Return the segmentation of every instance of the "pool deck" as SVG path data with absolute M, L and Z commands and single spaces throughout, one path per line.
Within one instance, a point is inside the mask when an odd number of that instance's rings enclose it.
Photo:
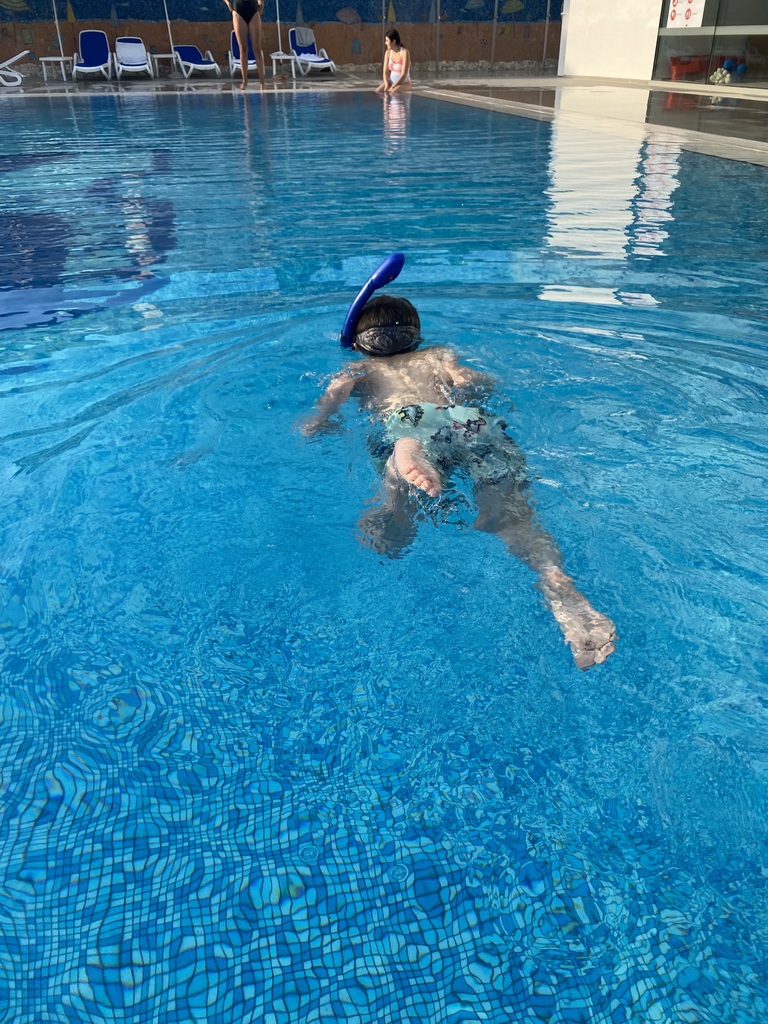
M 708 86 L 685 83 L 644 82 L 598 78 L 516 77 L 444 70 L 438 75 L 421 74 L 412 94 L 537 119 L 569 124 L 623 138 L 665 140 L 679 144 L 682 148 L 714 156 L 768 166 L 768 89 L 738 89 L 728 86 Z M 238 82 L 229 77 L 184 79 L 177 71 L 156 79 L 88 80 L 75 82 L 49 79 L 48 83 L 30 75 L 20 87 L 0 89 L 0 102 L 60 96 L 75 97 L 111 94 L 123 96 L 190 93 L 239 94 Z M 249 100 L 287 93 L 373 90 L 378 79 L 349 67 L 336 74 L 313 74 L 294 80 L 288 74 L 269 79 L 263 92 L 253 83 L 248 90 Z

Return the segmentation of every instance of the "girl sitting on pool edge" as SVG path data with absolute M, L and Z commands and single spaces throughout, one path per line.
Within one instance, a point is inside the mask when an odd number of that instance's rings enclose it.
M 386 33 L 385 40 L 386 49 L 383 64 L 383 81 L 376 91 L 393 92 L 404 90 L 411 88 L 410 68 L 411 64 L 409 51 L 402 45 L 399 34 L 395 28 Z
M 382 481 L 379 505 L 358 520 L 364 542 L 378 552 L 397 558 L 417 533 L 418 491 L 431 498 L 439 496 L 451 472 L 461 470 L 470 477 L 478 512 L 473 528 L 499 536 L 508 551 L 529 566 L 539 577 L 536 584 L 570 646 L 576 665 L 583 670 L 603 662 L 615 649 L 615 625 L 609 618 L 595 610 L 563 569 L 561 553 L 552 537 L 540 525 L 528 500 L 529 487 L 524 458 L 502 419 L 485 412 L 479 403 L 493 392 L 492 378 L 459 363 L 450 348 L 435 346 L 420 350 L 420 318 L 414 306 L 407 300 L 383 294 L 365 303 L 356 325 L 352 347 L 367 359 L 345 364 L 315 404 L 315 414 L 305 420 L 301 431 L 308 437 L 333 428 L 331 418 L 352 395 L 383 424 L 383 439 L 375 454 L 381 456 Z

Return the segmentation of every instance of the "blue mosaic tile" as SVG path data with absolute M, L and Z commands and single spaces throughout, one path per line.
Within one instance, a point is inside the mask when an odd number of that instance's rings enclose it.
M 300 400 L 286 381 L 304 357 L 302 334 L 284 346 L 291 282 L 310 280 L 318 261 L 303 263 L 260 207 L 252 168 L 271 158 L 282 186 L 312 191 L 319 176 L 276 122 L 256 138 L 247 194 L 235 173 L 213 201 L 197 209 L 186 185 L 192 172 L 175 147 L 158 158 L 159 137 L 186 131 L 187 142 L 220 132 L 227 159 L 199 156 L 211 179 L 235 166 L 244 113 L 200 100 L 135 112 L 84 100 L 116 173 L 105 178 L 104 160 L 71 153 L 49 162 L 81 204 L 100 203 L 94 222 L 67 218 L 66 249 L 46 268 L 46 302 L 74 271 L 74 252 L 99 250 L 117 277 L 142 272 L 117 225 L 126 187 L 154 190 L 140 210 L 168 222 L 153 237 L 156 305 L 164 321 L 155 343 L 133 296 L 65 321 L 25 328 L 36 366 L 23 386 L 14 374 L 3 402 L 33 433 L 6 441 L 14 458 L 31 457 L 81 409 L 102 408 L 87 437 L 5 479 L 6 498 L 20 512 L 3 534 L 9 552 L 0 579 L 3 726 L 0 992 L 19 1024 L 90 1024 L 119 1017 L 133 1024 L 303 1024 L 310 1021 L 622 1024 L 637 1021 L 755 1024 L 767 1017 L 763 939 L 753 907 L 765 906 L 766 885 L 750 845 L 724 855 L 657 806 L 669 780 L 631 774 L 649 734 L 667 744 L 652 763 L 659 772 L 675 743 L 653 732 L 647 707 L 633 689 L 632 670 L 665 708 L 679 699 L 665 672 L 644 662 L 575 683 L 553 647 L 528 666 L 488 650 L 488 624 L 513 610 L 524 631 L 541 625 L 536 595 L 518 600 L 509 563 L 478 558 L 482 628 L 456 616 L 467 596 L 447 573 L 424 605 L 423 575 L 450 568 L 471 531 L 457 529 L 434 558 L 428 545 L 406 562 L 365 561 L 331 516 L 304 552 L 279 493 L 254 484 L 254 465 L 277 475 L 291 465 L 310 489 L 326 486 L 292 445 L 287 410 Z M 548 125 L 512 122 L 480 163 L 504 164 L 504 188 L 524 236 L 529 207 L 552 186 L 544 171 L 553 139 Z M 282 256 L 258 255 L 267 266 L 220 272 L 205 262 L 216 247 L 214 224 L 230 190 Z M 206 456 L 176 464 L 206 416 L 235 434 Z M 35 160 L 8 165 L 9 194 L 52 202 L 32 176 L 48 166 Z M 425 275 L 451 259 L 488 284 L 468 255 L 427 250 L 414 262 Z M 425 101 L 422 118 L 465 133 L 460 149 L 475 146 L 476 123 L 455 112 L 447 122 Z M 372 589 L 386 607 L 419 613 L 419 630 L 404 639 L 399 615 L 369 615 Z M 372 138 L 372 108 L 362 95 L 338 100 L 359 111 L 360 138 Z M 575 377 L 599 379 L 597 356 L 570 349 Z M 499 243 L 507 289 L 513 269 L 534 261 Z M 335 289 L 347 285 L 342 261 L 320 269 Z M 252 284 L 268 320 L 237 304 Z M 54 221 L 27 224 L 42 253 Z M 279 107 L 279 115 L 307 128 L 300 102 Z M 407 157 L 431 179 L 435 167 L 422 165 L 417 135 Z M 111 119 L 137 144 L 108 141 Z M 597 276 L 628 271 L 587 259 Z M 107 238 L 88 238 L 100 218 L 109 222 Z M 755 169 L 740 169 L 750 187 L 763 187 Z M 522 172 L 515 162 L 520 148 L 535 155 Z M 164 373 L 168 384 L 153 397 L 153 375 Z M 676 725 L 688 727 L 690 708 L 681 704 Z M 724 742 L 706 769 L 730 756 Z M 477 217 L 480 198 L 463 194 Z M 77 394 L 74 412 L 60 394 Z M 55 216 L 69 218 L 63 197 Z

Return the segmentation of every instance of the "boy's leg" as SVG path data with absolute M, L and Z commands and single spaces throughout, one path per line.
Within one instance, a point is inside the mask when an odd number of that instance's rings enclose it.
M 414 519 L 418 506 L 409 490 L 412 485 L 435 497 L 442 488 L 442 479 L 436 467 L 429 461 L 422 445 L 413 438 L 401 438 L 396 441 L 393 451 L 385 465 L 378 504 L 360 518 L 359 525 L 365 544 L 380 553 L 396 558 L 413 541 L 418 531 Z
M 615 626 L 611 620 L 594 609 L 586 598 L 576 588 L 572 580 L 563 570 L 561 554 L 554 540 L 538 523 L 519 480 L 511 475 L 497 483 L 476 483 L 475 492 L 478 513 L 474 528 L 497 535 L 510 552 L 531 568 L 538 576 L 537 587 L 543 594 L 571 649 L 577 666 L 585 670 L 595 664 L 603 663 L 615 649 Z

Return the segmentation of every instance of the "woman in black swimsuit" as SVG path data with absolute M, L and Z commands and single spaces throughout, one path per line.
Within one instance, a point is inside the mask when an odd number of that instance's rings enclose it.
M 260 83 L 263 89 L 265 83 L 264 62 L 261 39 L 261 16 L 264 0 L 223 0 L 232 13 L 233 26 L 239 46 L 240 54 L 242 81 L 241 89 L 246 90 L 248 79 L 248 48 L 249 36 L 256 59 Z

